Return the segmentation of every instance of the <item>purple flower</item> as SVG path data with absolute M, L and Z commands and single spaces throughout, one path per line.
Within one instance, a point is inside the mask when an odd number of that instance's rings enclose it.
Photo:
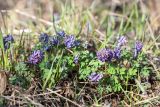
M 57 35 L 61 37 L 65 37 L 65 33 L 62 29 L 61 31 L 57 32 Z
M 10 34 L 5 37 L 3 39 L 4 42 L 10 42 L 8 41 L 13 42 L 14 42 L 13 36 Z
M 51 49 L 51 45 L 46 44 L 46 45 L 43 46 L 43 50 L 45 51 L 49 51 Z
M 127 42 L 127 40 L 125 36 L 122 36 L 118 38 L 118 42 L 117 47 L 119 48 Z
M 92 72 L 90 76 L 87 77 L 93 82 L 97 82 L 101 79 L 103 78 L 103 74 L 94 72 L 93 73 Z
M 136 41 L 135 46 L 136 51 L 139 52 L 142 50 L 143 46 L 143 45 L 140 41 Z
M 77 64 L 79 59 L 79 55 L 75 55 L 74 57 L 74 61 L 72 61 L 76 64 Z
M 33 64 L 37 64 L 42 61 L 42 60 L 44 56 L 43 52 L 40 50 L 37 50 L 33 51 L 33 52 L 29 57 L 28 62 L 29 60 L 29 63 Z
M 10 48 L 10 44 L 14 42 L 13 36 L 10 34 L 6 36 L 3 38 L 3 41 L 5 50 Z
M 104 49 L 99 50 L 97 53 L 97 57 L 100 61 L 104 62 L 107 61 L 111 61 L 112 57 L 113 59 L 114 53 L 109 49 L 104 48 Z
M 142 50 L 143 46 L 143 45 L 140 41 L 136 41 L 135 43 L 134 54 L 134 58 L 137 57 L 138 53 Z
M 75 40 L 76 42 L 74 35 L 69 35 L 71 36 L 66 36 L 64 40 L 64 43 L 67 48 L 71 48 L 75 46 Z
M 41 35 L 40 33 L 39 42 L 46 44 L 44 43 L 48 43 L 49 36 L 47 35 L 49 34 L 43 33 Z
M 59 40 L 58 37 L 51 37 L 50 35 L 49 39 L 49 43 L 53 46 L 54 46 L 59 44 Z
M 76 45 L 74 46 L 79 46 L 80 45 L 80 41 L 76 40 L 74 44 Z
M 119 48 L 115 48 L 114 51 L 114 57 L 115 59 L 119 59 L 121 56 L 121 49 Z

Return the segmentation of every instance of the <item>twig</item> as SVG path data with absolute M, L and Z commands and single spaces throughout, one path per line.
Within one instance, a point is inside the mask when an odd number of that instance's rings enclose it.
M 15 97 L 15 96 L 0 96 L 8 100 L 12 101 L 12 102 L 15 102 L 15 100 L 14 100 L 15 98 L 17 98 L 17 99 L 22 99 L 23 100 L 23 98 L 20 97 Z M 17 103 L 19 103 L 19 104 L 27 104 L 27 102 L 26 101 L 16 101 Z M 14 99 L 13 99 L 14 98 Z
M 125 101 L 123 101 L 125 105 L 125 107 L 132 107 L 125 102 Z
M 94 30 L 100 35 L 100 36 L 105 37 L 105 34 L 104 34 L 100 31 L 97 29 Z
M 127 20 L 129 20 L 129 18 L 127 16 L 120 14 L 112 12 L 108 11 L 110 12 L 107 12 L 108 15 L 113 16 L 124 18 Z
M 29 97 L 25 96 L 23 97 L 26 99 L 34 105 L 35 105 L 39 107 L 44 107 L 42 104 L 38 103 L 33 100 L 32 101 Z
M 105 95 L 102 97 L 98 99 L 98 101 L 102 100 L 102 99 L 112 95 L 115 93 L 111 93 L 106 95 Z
M 26 95 L 29 97 L 34 97 L 47 95 L 54 93 L 55 92 L 59 92 L 63 90 L 58 90 L 56 91 L 50 92 L 41 94 L 31 95 Z
M 74 102 L 67 98 L 61 95 L 56 92 L 52 91 L 52 90 L 47 88 L 48 91 L 53 92 L 53 94 L 55 94 L 60 97 L 70 102 L 78 107 L 81 107 L 81 105 L 80 105 L 75 102 Z
M 160 98 L 160 96 L 158 96 L 144 100 L 138 102 L 133 105 L 136 105 L 143 104 L 151 101 L 156 99 Z
M 37 18 L 36 16 L 29 14 L 25 12 L 23 12 L 17 9 L 15 9 L 15 12 L 22 15 L 32 19 L 35 20 L 37 20 L 45 24 L 52 26 L 54 24 L 52 22 L 44 20 L 45 19 Z M 57 21 L 54 23 L 59 23 L 61 21 Z

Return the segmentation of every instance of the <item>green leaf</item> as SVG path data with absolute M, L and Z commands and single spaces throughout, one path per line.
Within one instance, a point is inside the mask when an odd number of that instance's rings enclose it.
M 142 76 L 147 77 L 149 76 L 150 70 L 146 69 L 143 69 L 141 73 Z
M 109 68 L 107 70 L 108 73 L 111 74 L 116 74 L 116 69 L 113 68 L 115 67 L 109 66 Z
M 120 68 L 119 70 L 121 75 L 126 74 L 126 68 Z
M 131 76 L 132 76 L 136 75 L 137 71 L 136 69 L 131 68 L 128 70 L 128 74 Z

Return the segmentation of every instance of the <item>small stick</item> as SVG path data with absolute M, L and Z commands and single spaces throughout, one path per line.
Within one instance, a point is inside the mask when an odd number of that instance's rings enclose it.
M 54 24 L 52 22 L 44 20 L 45 19 L 37 18 L 36 16 L 29 14 L 25 12 L 23 12 L 17 9 L 15 9 L 15 12 L 22 15 L 32 19 L 33 20 L 37 20 L 45 24 L 52 26 Z M 54 22 L 57 23 L 59 23 L 59 21 Z
M 55 94 L 60 97 L 70 102 L 78 107 L 82 107 L 82 106 L 78 104 L 75 102 L 74 102 L 67 98 L 61 95 L 56 92 L 52 91 L 52 90 L 47 88 L 48 91 L 53 92 L 53 94 Z
M 39 19 L 35 16 L 29 14 L 21 11 L 17 9 L 16 8 L 15 12 L 30 18 L 34 20 L 37 20 L 44 23 L 48 25 L 52 25 L 52 23 L 48 21 L 41 19 Z
M 140 101 L 134 104 L 135 105 L 137 105 L 147 103 L 156 99 L 159 99 L 160 97 L 160 96 L 154 96 L 156 97 L 149 98 L 145 100 Z
M 25 96 L 24 95 L 25 99 L 26 99 L 34 105 L 37 105 L 39 107 L 44 107 L 42 104 L 38 103 L 33 100 L 32 101 L 29 97 Z
M 59 90 L 51 92 L 41 94 L 31 95 L 26 95 L 29 97 L 34 97 L 41 96 L 48 95 L 53 93 L 62 91 L 63 90 Z

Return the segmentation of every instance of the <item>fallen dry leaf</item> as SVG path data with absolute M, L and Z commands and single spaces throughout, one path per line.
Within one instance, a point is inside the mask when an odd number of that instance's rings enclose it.
M 7 84 L 7 77 L 5 72 L 4 71 L 0 71 L 0 94 L 1 94 L 5 91 Z

